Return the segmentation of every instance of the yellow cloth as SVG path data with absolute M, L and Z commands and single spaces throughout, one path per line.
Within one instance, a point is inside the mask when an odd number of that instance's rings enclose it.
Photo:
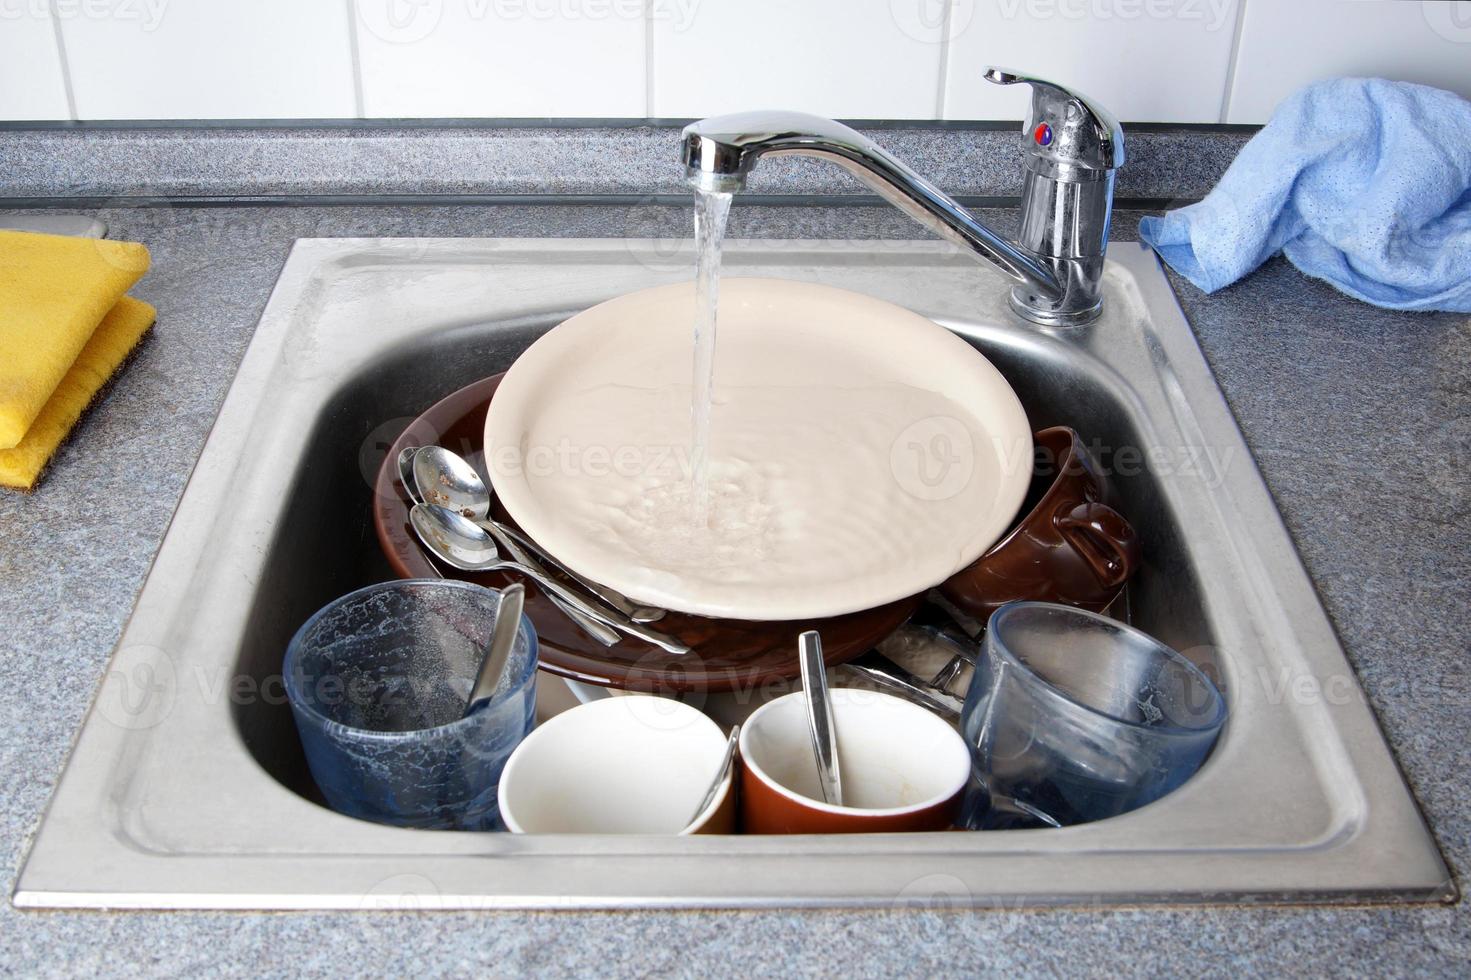
M 149 251 L 141 244 L 0 230 L 0 450 L 17 447 L 104 318 L 149 267 Z
M 33 487 L 50 459 L 87 407 L 142 339 L 154 322 L 156 311 L 150 304 L 124 295 L 99 324 L 50 398 L 34 421 L 18 446 L 0 451 L 0 486 L 29 490 Z

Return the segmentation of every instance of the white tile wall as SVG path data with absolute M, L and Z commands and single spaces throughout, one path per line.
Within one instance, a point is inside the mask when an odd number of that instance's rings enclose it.
M 1026 93 L 984 84 L 980 69 L 993 63 L 1078 86 L 1128 122 L 1263 122 L 1278 100 L 1308 81 L 1339 74 L 1375 74 L 1436 84 L 1471 97 L 1471 0 L 0 0 L 0 119 L 66 118 L 68 80 L 77 117 L 83 119 L 429 117 L 688 117 L 752 107 L 786 107 L 848 118 L 1016 119 L 1025 112 Z
M 60 20 L 78 115 L 81 119 L 350 117 L 356 114 L 347 9 L 342 0 L 53 0 Z
M 365 115 L 373 117 L 639 117 L 646 116 L 644 0 L 379 0 L 354 0 Z
M 944 115 L 949 119 L 1003 119 L 1024 117 L 1029 94 L 1020 87 L 998 87 L 982 80 L 982 69 L 989 65 L 1000 65 L 1063 83 L 1085 93 L 1125 121 L 1189 122 L 1218 120 L 1227 78 L 1238 13 L 1237 0 L 1021 0 L 957 0 L 952 10 Z M 1264 0 L 1274 4 L 1297 0 Z
M 1471 0 L 1289 0 L 1250 0 L 1245 12 L 1227 122 L 1264 123 L 1279 100 L 1302 85 L 1315 80 L 1341 75 L 1380 76 L 1435 85 L 1471 99 Z
M 903 18 L 905 0 L 662 0 L 653 7 L 651 62 L 652 115 L 664 117 L 691 117 L 738 110 L 777 107 L 849 118 L 931 118 L 937 114 L 942 45 L 938 24 Z
M 69 119 L 62 62 L 57 46 L 53 24 L 44 7 L 39 13 L 34 6 L 17 6 L 9 10 L 0 7 L 0 119 L 21 120 Z

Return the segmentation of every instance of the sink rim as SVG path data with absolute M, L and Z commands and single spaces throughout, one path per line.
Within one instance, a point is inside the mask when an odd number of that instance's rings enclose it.
M 216 521 L 222 502 L 254 485 L 239 446 L 271 444 L 292 421 L 265 405 L 273 384 L 328 400 L 334 375 L 321 361 L 333 338 L 315 325 L 335 287 L 345 321 L 369 291 L 362 279 L 441 275 L 436 258 L 476 266 L 582 263 L 611 270 L 616 283 L 686 272 L 667 257 L 680 243 L 603 240 L 449 239 L 445 240 L 309 239 L 296 242 L 178 508 L 18 880 L 13 900 L 21 907 L 255 908 L 462 907 L 676 907 L 892 905 L 939 891 L 967 904 L 1187 901 L 1450 900 L 1457 892 L 1387 747 L 1234 421 L 1154 257 L 1136 243 L 1110 245 L 1106 316 L 1092 327 L 1040 332 L 1053 345 L 1115 329 L 1123 348 L 1150 359 L 1162 390 L 1152 409 L 1121 373 L 1121 397 L 1134 397 L 1141 419 L 1238 452 L 1245 463 L 1222 473 L 1219 493 L 1180 501 L 1209 526 L 1240 530 L 1212 542 L 1239 574 L 1242 595 L 1206 596 L 1212 602 L 1269 614 L 1242 635 L 1292 637 L 1292 649 L 1277 653 L 1310 677 L 1346 675 L 1356 695 L 1343 704 L 1302 705 L 1291 721 L 1332 737 L 1301 746 L 1316 768 L 1343 777 L 1326 822 L 1287 846 L 1180 847 L 1159 830 L 1164 809 L 1207 815 L 1209 795 L 1244 743 L 1228 730 L 1206 770 L 1166 800 L 1110 821 L 1067 829 L 986 835 L 883 835 L 867 838 L 546 839 L 433 834 L 367 825 L 326 811 L 297 796 L 258 767 L 225 709 L 176 698 L 155 727 L 121 727 L 109 718 L 110 679 L 143 663 L 179 668 L 163 650 L 183 640 L 211 608 L 211 588 L 260 571 L 248 548 L 273 516 L 271 500 L 243 500 L 235 526 Z M 902 278 L 924 267 L 938 280 L 983 281 L 990 289 L 961 311 L 913 306 L 966 337 L 1042 341 L 1004 309 L 1004 282 L 945 244 L 884 242 L 729 242 L 731 270 L 783 261 Z M 204 827 L 181 825 L 129 764 L 154 778 L 181 753 L 187 766 L 246 766 L 258 776 L 248 791 L 272 816 L 308 828 L 301 851 L 275 845 L 246 851 L 233 844 L 229 813 Z M 1143 859 L 1152 855 L 1198 862 L 1216 879 L 1213 888 L 1181 890 Z M 197 722 L 217 738 L 162 751 L 154 736 Z M 760 869 L 761 881 L 711 882 L 711 861 Z M 1242 665 L 1225 657 L 1231 699 L 1251 691 Z M 436 324 L 415 324 L 419 332 L 476 318 L 450 302 Z M 385 333 L 355 348 L 363 359 L 406 339 Z M 865 858 L 814 876 L 802 857 L 828 862 L 859 853 Z M 193 784 L 213 807 L 224 806 L 208 792 L 230 784 L 205 775 Z M 946 871 L 916 876 L 915 860 L 941 856 Z M 199 559 L 212 546 L 224 546 L 221 560 L 206 570 Z M 563 295 L 547 310 L 511 309 L 518 318 L 568 307 Z M 1058 880 L 1055 861 L 1071 852 L 1068 880 Z M 645 246 L 669 268 L 638 258 Z M 1130 833 L 1149 846 L 1123 846 Z

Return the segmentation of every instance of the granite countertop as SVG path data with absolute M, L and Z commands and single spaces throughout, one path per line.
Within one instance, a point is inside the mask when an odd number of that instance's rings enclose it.
M 787 972 L 910 975 L 1084 971 L 1135 975 L 1315 972 L 1468 974 L 1471 970 L 1471 920 L 1464 907 L 1100 909 L 990 912 L 898 911 L 331 914 L 22 912 L 0 905 L 0 973 L 324 975 L 370 968 L 383 973 L 558 970 L 626 974 Z M 1459 878 L 1471 867 L 1471 793 L 1460 762 L 1471 734 L 1471 686 L 1462 670 L 1471 631 L 1471 548 L 1471 317 L 1387 313 L 1348 299 L 1279 261 L 1213 298 L 1171 278 L 1446 859 Z M 684 236 L 689 212 L 674 206 L 551 205 L 154 207 L 103 211 L 115 237 L 145 242 L 153 252 L 153 269 L 133 292 L 161 311 L 154 335 L 60 453 L 42 487 L 32 496 L 0 495 L 0 662 L 0 885 L 8 896 L 80 722 L 293 239 L 314 236 Z M 737 206 L 730 234 L 740 237 L 913 238 L 915 228 L 888 208 Z M 1137 214 L 1116 217 L 1115 235 L 1133 239 Z

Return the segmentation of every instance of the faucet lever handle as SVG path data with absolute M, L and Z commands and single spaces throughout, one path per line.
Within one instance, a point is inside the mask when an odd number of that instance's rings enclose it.
M 1113 171 L 1124 164 L 1124 139 L 1121 127 L 1111 114 L 1086 96 L 1051 81 L 991 66 L 984 71 L 985 80 L 1000 85 L 1027 83 L 1033 90 L 1030 113 L 1024 129 L 1031 155 L 1045 162 L 1089 170 Z

